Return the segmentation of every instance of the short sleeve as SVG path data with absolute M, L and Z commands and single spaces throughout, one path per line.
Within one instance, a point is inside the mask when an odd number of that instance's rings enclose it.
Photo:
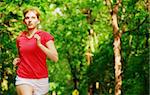
M 20 36 L 16 38 L 16 45 L 19 50 L 19 40 Z
M 54 37 L 49 33 L 48 32 L 44 32 L 43 39 L 44 37 L 44 43 L 48 42 L 50 40 L 54 41 Z
M 19 46 L 19 38 L 21 37 L 17 37 L 16 42 L 16 46 L 18 50 L 18 54 L 20 57 Z M 19 65 L 18 63 L 17 65 Z
M 19 35 L 16 39 L 16 45 L 19 50 L 19 45 L 20 37 L 24 36 L 25 35 L 25 31 L 22 32 L 21 31 Z

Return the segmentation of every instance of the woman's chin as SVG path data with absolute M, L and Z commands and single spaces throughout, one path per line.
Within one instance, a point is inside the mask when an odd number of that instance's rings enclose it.
M 28 27 L 28 30 L 32 30 L 36 28 L 34 27 Z

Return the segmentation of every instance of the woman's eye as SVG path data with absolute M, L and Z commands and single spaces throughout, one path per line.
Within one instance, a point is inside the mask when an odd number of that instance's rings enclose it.
M 32 19 L 35 19 L 37 17 L 32 17 Z
M 36 17 L 31 17 L 31 19 L 36 19 Z M 25 19 L 29 19 L 29 17 L 25 17 Z
M 29 19 L 29 17 L 25 17 L 25 19 Z

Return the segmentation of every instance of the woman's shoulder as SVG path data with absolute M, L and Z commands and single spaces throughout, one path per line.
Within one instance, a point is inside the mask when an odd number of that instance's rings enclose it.
M 18 39 L 23 36 L 26 35 L 27 32 L 26 31 L 22 31 L 18 34 L 17 39 Z
M 42 39 L 47 39 L 45 40 L 49 39 L 54 40 L 53 34 L 52 36 L 49 32 L 48 32 L 41 30 L 40 30 L 36 33 L 40 35 Z
M 47 35 L 53 36 L 48 32 L 43 30 L 42 30 L 38 30 L 37 34 L 44 35 L 42 36 Z

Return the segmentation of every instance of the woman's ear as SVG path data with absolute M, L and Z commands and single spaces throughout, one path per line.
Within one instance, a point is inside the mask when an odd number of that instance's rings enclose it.
M 40 24 L 40 20 L 38 20 L 37 24 Z

